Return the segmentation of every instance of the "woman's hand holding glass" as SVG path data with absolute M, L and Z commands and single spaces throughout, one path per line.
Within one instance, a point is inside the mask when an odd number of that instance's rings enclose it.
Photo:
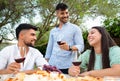
M 74 66 L 71 66 L 69 70 L 69 74 L 72 76 L 78 76 L 80 72 L 80 67 L 81 61 L 78 60 L 79 56 L 79 55 L 78 51 L 73 51 L 74 58 L 73 59 L 73 63 L 72 61 L 73 65 Z
M 68 71 L 69 75 L 74 76 L 78 76 L 80 73 L 80 67 L 78 66 L 74 66 L 74 65 L 70 67 Z
M 73 61 L 74 62 L 72 62 L 74 66 L 80 66 L 81 62 L 81 61 L 78 60 L 79 56 L 79 55 L 78 51 L 73 51 L 74 56 Z M 80 53 L 80 55 L 81 55 L 81 54 Z

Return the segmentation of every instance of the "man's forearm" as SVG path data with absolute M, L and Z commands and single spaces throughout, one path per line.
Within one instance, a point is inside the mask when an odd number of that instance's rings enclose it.
M 22 71 L 27 74 L 32 74 L 37 72 L 39 70 L 37 69 L 33 70 L 30 70 Z
M 13 71 L 9 71 L 5 69 L 4 70 L 0 70 L 0 74 L 11 74 L 12 72 Z

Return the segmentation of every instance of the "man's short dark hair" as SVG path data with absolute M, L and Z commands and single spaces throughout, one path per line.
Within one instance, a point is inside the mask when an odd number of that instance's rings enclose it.
M 58 3 L 56 7 L 56 10 L 62 10 L 62 11 L 67 9 L 69 7 L 64 3 Z
M 30 24 L 24 23 L 20 24 L 16 29 L 16 37 L 18 40 L 19 34 L 22 30 L 27 30 L 32 29 L 36 31 L 37 29 L 38 28 Z

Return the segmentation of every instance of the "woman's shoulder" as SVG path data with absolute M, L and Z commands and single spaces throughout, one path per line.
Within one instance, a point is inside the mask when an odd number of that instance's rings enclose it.
M 84 53 L 90 53 L 91 51 L 92 50 L 88 49 L 83 52 Z
M 82 54 L 86 56 L 86 55 L 90 55 L 91 50 L 89 49 L 87 49 L 87 50 L 82 53 Z
M 78 59 L 82 59 L 83 62 L 88 63 L 89 61 L 90 54 L 91 50 L 88 49 L 82 53 L 80 58 Z
M 116 56 L 120 55 L 120 47 L 118 46 L 112 46 L 111 48 L 110 46 L 110 50 L 109 53 L 111 57 L 115 56 L 118 55 Z
M 116 51 L 116 52 L 120 51 L 120 47 L 118 46 L 112 46 L 111 48 L 110 46 L 110 51 Z

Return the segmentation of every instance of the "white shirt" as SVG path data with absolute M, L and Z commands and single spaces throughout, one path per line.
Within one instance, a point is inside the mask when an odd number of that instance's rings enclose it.
M 25 61 L 24 59 L 24 64 L 22 70 L 30 70 L 34 69 L 35 64 L 37 67 L 42 66 L 45 64 L 49 65 L 48 64 L 48 62 L 44 59 L 42 54 L 36 49 L 31 47 L 29 47 L 29 51 L 28 52 Z M 10 63 L 15 62 L 14 59 L 14 55 L 19 54 L 17 53 L 18 49 L 17 45 L 12 45 L 7 47 L 6 47 L 2 50 L 0 52 L 0 69 L 6 69 L 6 68 Z

